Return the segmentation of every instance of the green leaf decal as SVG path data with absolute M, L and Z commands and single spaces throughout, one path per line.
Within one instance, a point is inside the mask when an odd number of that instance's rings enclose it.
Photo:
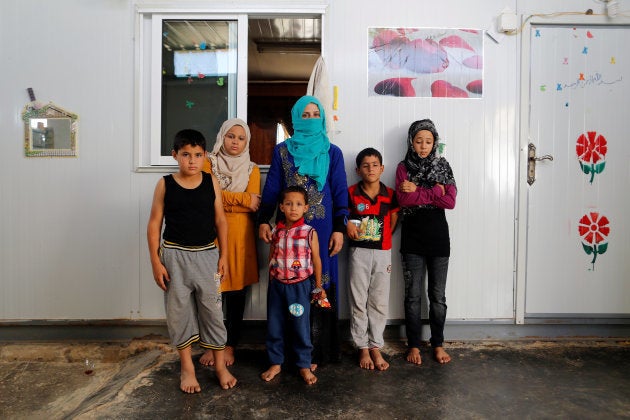
M 596 164 L 594 169 L 597 174 L 598 172 L 598 174 L 603 172 L 605 168 L 605 161 L 602 162 L 597 164 Z
M 591 246 L 587 245 L 583 243 L 582 244 L 583 248 L 587 255 L 591 255 L 594 251 L 594 248 Z

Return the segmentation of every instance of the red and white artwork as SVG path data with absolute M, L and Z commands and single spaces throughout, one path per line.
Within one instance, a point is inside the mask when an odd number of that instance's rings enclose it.
M 481 98 L 483 94 L 483 31 L 471 29 L 432 29 L 410 28 L 368 28 L 368 74 L 369 96 L 385 95 L 403 97 Z

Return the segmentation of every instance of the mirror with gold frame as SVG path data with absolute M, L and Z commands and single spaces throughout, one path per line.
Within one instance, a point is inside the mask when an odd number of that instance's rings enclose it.
M 77 146 L 78 116 L 52 103 L 42 105 L 36 102 L 32 102 L 26 105 L 22 113 L 22 118 L 25 128 L 24 145 L 26 157 L 72 157 L 77 156 Z

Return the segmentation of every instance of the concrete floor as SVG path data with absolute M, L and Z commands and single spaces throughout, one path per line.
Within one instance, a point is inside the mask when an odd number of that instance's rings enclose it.
M 362 370 L 356 365 L 355 352 L 346 345 L 341 363 L 328 365 L 317 370 L 318 384 L 306 386 L 296 374 L 287 369 L 268 384 L 260 380 L 259 375 L 266 367 L 266 358 L 263 346 L 253 345 L 237 351 L 237 363 L 230 369 L 240 382 L 233 390 L 219 389 L 211 368 L 199 367 L 198 375 L 202 388 L 201 394 L 187 395 L 179 391 L 179 365 L 176 354 L 162 337 L 147 337 L 122 342 L 94 342 L 0 343 L 0 419 L 113 418 L 137 419 L 186 418 L 284 418 L 400 419 L 415 418 L 449 419 L 598 418 L 630 418 L 630 343 L 627 339 L 615 340 L 484 342 L 447 342 L 453 361 L 445 366 L 432 361 L 429 347 L 422 349 L 424 363 L 420 366 L 409 365 L 404 359 L 404 346 L 400 341 L 389 342 L 384 350 L 392 367 L 384 372 Z M 95 361 L 94 373 L 86 376 L 84 365 L 85 357 Z

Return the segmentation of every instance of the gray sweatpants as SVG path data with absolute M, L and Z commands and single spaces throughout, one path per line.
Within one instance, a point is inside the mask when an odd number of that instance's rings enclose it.
M 348 289 L 350 305 L 351 323 L 351 334 L 354 344 L 358 349 L 369 348 L 380 348 L 384 346 L 383 334 L 387 319 L 390 287 L 391 263 L 391 250 L 379 250 L 356 247 L 349 247 L 349 276 Z
M 164 297 L 166 312 L 167 326 L 172 344 L 180 350 L 186 348 L 198 340 L 200 347 L 219 350 L 224 348 L 227 339 L 227 335 L 223 320 L 220 280 L 213 277 L 217 270 L 219 252 L 217 248 L 203 251 L 190 251 L 168 248 L 162 248 L 162 261 L 168 272 L 170 277 Z

